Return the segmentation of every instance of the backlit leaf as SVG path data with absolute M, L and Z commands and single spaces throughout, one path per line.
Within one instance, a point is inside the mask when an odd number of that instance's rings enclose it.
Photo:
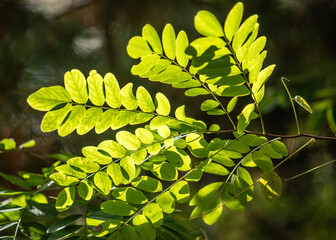
M 306 101 L 305 99 L 300 96 L 298 96 L 298 95 L 294 97 L 294 100 L 302 107 L 307 111 L 310 113 L 314 112 L 313 111 L 309 105 Z
M 140 191 L 134 188 L 130 187 L 123 187 L 121 188 L 117 188 L 112 191 L 112 195 L 117 199 L 133 204 L 143 204 L 147 202 L 148 202 L 147 197 Z
M 184 202 L 188 201 L 190 195 L 190 191 L 188 182 L 184 181 L 180 181 L 171 187 L 170 191 L 176 200 L 176 201 L 180 203 L 184 203 Z
M 238 29 L 242 19 L 243 13 L 243 4 L 240 2 L 238 2 L 231 10 L 228 15 L 225 21 L 224 25 L 224 29 L 225 37 L 229 40 L 227 41 L 231 42 Z
M 101 210 L 105 212 L 113 215 L 122 216 L 128 216 L 134 214 L 137 209 L 133 206 L 125 202 L 118 200 L 110 200 L 103 202 L 100 206 Z
M 137 214 L 133 219 L 133 225 L 138 233 L 141 239 L 154 240 L 155 240 L 156 236 L 156 232 L 152 225 L 151 224 L 145 216 L 141 214 Z
M 125 108 L 129 110 L 133 110 L 137 108 L 138 106 L 138 102 L 136 98 L 133 94 L 132 90 L 133 88 L 133 84 L 131 83 L 127 83 L 121 90 L 121 98 L 122 104 Z
M 260 188 L 262 193 L 264 197 L 267 201 L 272 202 L 278 198 L 281 194 L 282 190 L 282 183 L 280 178 L 278 174 L 272 171 L 267 171 L 269 172 L 265 172 L 260 179 Z
M 161 115 L 165 116 L 169 115 L 171 109 L 169 100 L 167 98 L 165 95 L 159 92 L 160 93 L 157 93 L 155 97 L 157 106 L 156 111 L 159 115 Z
M 197 13 L 197 14 L 194 19 L 194 22 L 195 28 L 201 35 L 208 36 L 220 37 L 224 36 L 223 28 L 217 18 L 211 13 L 207 11 L 203 10 L 202 10 Z
M 40 111 L 48 111 L 61 104 L 63 104 L 71 102 L 71 99 L 69 94 L 65 89 L 64 87 L 60 86 L 54 86 L 50 87 L 46 87 L 42 88 L 30 95 L 29 96 L 27 100 L 28 104 L 33 108 Z
M 47 112 L 44 116 L 41 123 L 41 130 L 44 132 L 48 132 L 53 131 L 60 127 L 60 126 L 67 115 L 71 110 L 72 108 L 71 104 L 68 103 L 63 107 L 59 109 Z
M 176 53 L 176 37 L 175 32 L 171 24 L 167 24 L 163 30 L 162 37 L 163 48 L 165 53 L 167 57 L 173 60 L 175 59 Z
M 104 81 L 105 90 L 106 94 L 106 103 L 113 108 L 119 108 L 121 105 L 121 96 L 119 84 L 117 80 L 113 74 L 111 73 L 107 73 L 104 77 L 103 81 Z
M 78 126 L 81 122 L 85 115 L 85 107 L 81 105 L 76 105 L 78 106 L 73 106 L 69 116 L 66 121 L 66 122 L 61 125 L 58 130 L 58 134 L 62 137 L 63 137 L 73 132 Z
M 155 228 L 156 228 L 160 227 L 163 221 L 163 214 L 161 209 L 158 204 L 154 203 L 152 203 L 148 205 L 143 209 L 143 215 L 144 215 L 148 218 Z
M 141 142 L 140 141 L 136 136 L 129 132 L 125 131 L 119 131 L 116 135 L 116 139 L 118 142 L 119 143 L 127 149 L 130 150 L 136 150 L 141 146 Z
M 175 201 L 173 197 L 169 191 L 168 191 L 161 194 L 156 198 L 156 202 L 160 207 L 163 212 L 168 213 L 172 213 L 174 211 L 175 207 Z
M 138 101 L 139 108 L 144 112 L 153 112 L 155 109 L 155 107 L 152 99 L 150 95 L 146 89 L 144 87 L 140 86 L 137 90 L 136 95 L 136 97 Z
M 56 199 L 55 208 L 56 206 L 57 211 L 61 212 L 66 210 L 73 204 L 75 196 L 76 190 L 76 188 L 74 187 L 66 187 L 59 193 Z
M 142 36 L 150 45 L 154 51 L 155 52 L 159 54 L 161 54 L 163 53 L 160 38 L 158 34 L 154 28 L 151 25 L 147 24 L 143 27 L 142 32 Z
M 142 176 L 134 179 L 133 180 L 131 183 L 133 186 L 141 190 L 148 192 L 158 192 L 162 191 L 162 186 L 161 182 L 156 179 L 153 178 L 148 176 Z
M 97 123 L 101 117 L 103 113 L 103 110 L 100 108 L 96 107 L 92 107 L 92 108 L 87 109 L 83 118 L 81 122 L 77 127 L 77 132 L 79 135 L 83 135 L 90 131 Z
M 94 176 L 94 183 L 97 187 L 104 195 L 108 195 L 111 190 L 112 186 L 112 182 L 107 173 L 102 171 L 98 171 Z
M 88 182 L 89 181 L 81 181 L 79 185 L 77 191 L 78 195 L 83 199 L 87 201 L 88 201 L 92 198 L 93 194 L 93 189 Z
M 253 15 L 244 21 L 243 23 L 238 29 L 232 42 L 232 46 L 234 51 L 237 51 L 243 44 L 246 40 L 249 35 L 254 29 L 254 27 L 257 21 L 258 17 L 257 15 Z
M 87 84 L 86 80 L 84 76 L 79 70 L 75 69 L 66 72 L 64 76 L 64 82 L 65 88 L 69 93 L 71 97 L 71 99 L 78 103 L 83 104 L 87 103 L 88 97 L 87 88 L 86 84 Z
M 127 52 L 129 56 L 136 59 L 147 55 L 151 54 L 152 52 L 147 42 L 144 38 L 139 36 L 134 36 L 136 37 L 131 38 L 127 46 Z
M 105 100 L 103 89 L 103 80 L 101 75 L 97 73 L 97 71 L 96 70 L 92 70 L 91 72 L 90 70 L 89 77 L 87 78 L 89 94 L 89 98 L 92 103 L 97 106 L 101 106 L 104 104 Z
M 123 177 L 121 170 L 120 165 L 116 163 L 113 163 L 108 166 L 107 171 L 108 175 L 112 178 L 114 185 L 118 186 L 122 181 Z

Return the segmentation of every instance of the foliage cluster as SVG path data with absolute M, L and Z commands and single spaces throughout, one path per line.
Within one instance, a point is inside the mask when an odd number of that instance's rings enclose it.
M 310 139 L 306 144 L 290 155 L 280 136 L 273 136 L 265 131 L 259 105 L 264 96 L 265 84 L 271 75 L 275 65 L 262 67 L 266 56 L 266 36 L 258 37 L 258 15 L 253 15 L 243 21 L 243 3 L 237 3 L 228 14 L 223 26 L 213 14 L 207 11 L 199 11 L 194 20 L 195 28 L 202 36 L 190 42 L 185 32 L 181 31 L 176 35 L 174 28 L 169 23 L 164 27 L 161 38 L 155 29 L 148 24 L 143 27 L 141 36 L 135 36 L 128 42 L 127 51 L 130 57 L 141 61 L 131 69 L 132 74 L 154 81 L 184 89 L 187 97 L 205 96 L 200 109 L 209 115 L 222 116 L 228 119 L 231 126 L 221 130 L 222 118 L 218 117 L 219 123 L 208 126 L 206 122 L 189 117 L 185 112 L 185 105 L 172 111 L 169 99 L 162 93 L 157 93 L 154 99 L 144 87 L 138 87 L 134 95 L 132 82 L 120 87 L 117 78 L 110 72 L 103 77 L 93 69 L 87 78 L 76 68 L 64 74 L 64 86 L 44 87 L 29 96 L 27 102 L 33 109 L 46 112 L 41 123 L 41 131 L 46 132 L 57 131 L 60 136 L 65 136 L 75 131 L 80 135 L 87 134 L 92 128 L 98 135 L 110 129 L 116 130 L 114 140 L 108 139 L 95 146 L 85 146 L 82 150 L 82 155 L 55 162 L 51 167 L 43 170 L 43 174 L 20 173 L 20 178 L 4 174 L 0 176 L 25 190 L 19 191 L 3 189 L 0 194 L 6 197 L 0 208 L 0 218 L 5 224 L 0 227 L 0 231 L 10 228 L 16 228 L 11 238 L 19 239 L 20 233 L 32 239 L 60 239 L 66 237 L 73 239 L 194 239 L 202 235 L 198 232 L 187 234 L 186 227 L 177 221 L 181 204 L 187 204 L 192 208 L 190 219 L 201 218 L 208 225 L 216 223 L 225 207 L 240 212 L 253 198 L 255 187 L 258 184 L 266 200 L 272 202 L 281 194 L 282 186 L 281 179 L 274 170 L 291 156 L 314 140 Z M 189 187 L 209 175 L 217 176 L 218 181 L 208 183 L 192 194 Z M 0 146 L 3 151 L 17 150 L 14 140 L 3 139 Z M 311 113 L 311 108 L 300 95 L 292 98 L 288 90 L 291 102 L 295 101 Z M 248 130 L 250 122 L 260 120 L 261 133 Z M 258 168 L 263 174 L 255 181 L 250 174 L 252 168 Z M 139 125 L 134 132 L 121 129 L 128 125 Z M 51 223 L 47 226 L 40 224 L 37 220 L 46 218 Z M 17 149 L 33 146 L 34 142 L 28 142 Z M 51 197 L 49 190 L 58 190 L 56 197 Z M 298 136 L 308 136 L 300 133 L 298 125 Z

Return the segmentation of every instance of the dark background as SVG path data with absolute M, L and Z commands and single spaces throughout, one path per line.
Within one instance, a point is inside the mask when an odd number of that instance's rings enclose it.
M 96 145 L 104 139 L 113 137 L 111 130 L 98 136 L 92 132 L 82 137 L 73 134 L 61 139 L 56 133 L 42 133 L 38 127 L 44 114 L 30 109 L 26 101 L 28 95 L 44 86 L 63 85 L 63 75 L 67 71 L 77 67 L 87 76 L 91 69 L 95 69 L 103 75 L 108 72 L 114 73 L 122 86 L 131 81 L 135 86 L 144 85 L 153 96 L 159 91 L 164 92 L 173 103 L 173 109 L 185 103 L 188 116 L 207 121 L 207 116 L 201 113 L 195 99 L 184 97 L 184 92 L 131 76 L 130 67 L 137 62 L 127 56 L 126 49 L 128 41 L 132 36 L 139 35 L 144 24 L 150 23 L 160 34 L 166 23 L 171 23 L 176 31 L 185 30 L 190 41 L 198 37 L 193 25 L 193 17 L 201 9 L 212 11 L 223 24 L 228 12 L 236 2 L 232 0 L 94 0 L 90 1 L 62 0 L 0 0 L 0 138 L 14 138 L 18 144 L 34 138 L 38 144 L 32 151 L 41 155 L 62 152 L 80 154 L 81 148 L 87 145 Z M 315 113 L 309 114 L 302 109 L 298 110 L 302 132 L 333 136 L 326 117 L 326 109 L 336 109 L 336 2 L 332 0 L 244 0 L 244 18 L 258 13 L 260 26 L 259 35 L 265 35 L 268 39 L 266 47 L 268 54 L 265 65 L 276 63 L 277 67 L 267 85 L 266 95 L 262 108 L 267 132 L 287 134 L 296 133 L 295 122 L 288 97 L 280 81 L 281 76 L 292 80 L 287 83 L 293 96 L 302 95 L 312 106 Z M 336 239 L 336 207 L 334 203 L 336 181 L 335 166 L 330 165 L 292 181 L 284 182 L 284 189 L 281 198 L 271 205 L 264 201 L 257 190 L 256 198 L 243 213 L 237 213 L 226 210 L 217 224 L 205 229 L 211 239 Z M 336 155 L 335 142 L 316 142 L 291 159 L 277 171 L 283 180 L 318 165 L 334 159 Z M 0 154 L 0 171 L 13 174 L 21 170 L 39 172 L 51 162 L 24 154 Z M 291 153 L 308 139 L 296 139 L 285 142 Z

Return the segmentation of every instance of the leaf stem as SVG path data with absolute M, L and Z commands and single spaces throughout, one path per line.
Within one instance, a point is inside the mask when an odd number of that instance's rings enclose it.
M 336 162 L 336 159 L 332 160 L 328 162 L 325 163 L 313 168 L 308 170 L 304 172 L 294 176 L 287 179 L 285 179 L 285 181 L 289 181 L 302 176 L 313 171 L 325 166 L 330 164 Z
M 284 80 L 288 80 L 289 82 L 289 80 L 283 77 L 282 76 L 281 81 L 283 84 L 285 88 L 290 99 L 291 103 L 295 118 L 296 122 L 297 130 L 298 134 L 300 134 L 300 131 L 298 119 L 295 107 L 292 96 L 291 96 L 290 92 L 285 83 Z
M 316 141 L 315 140 L 315 138 L 311 138 L 311 139 L 295 151 L 287 157 L 273 168 L 272 171 L 279 167 L 281 165 L 294 155 L 300 151 L 312 142 Z

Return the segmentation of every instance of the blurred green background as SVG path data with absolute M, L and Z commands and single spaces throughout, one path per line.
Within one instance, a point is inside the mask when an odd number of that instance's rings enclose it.
M 79 137 L 74 133 L 62 139 L 55 133 L 42 133 L 39 128 L 43 114 L 29 108 L 26 99 L 29 94 L 44 86 L 63 85 L 63 75 L 67 71 L 77 67 L 87 76 L 91 69 L 95 69 L 103 75 L 108 72 L 114 73 L 122 86 L 131 81 L 135 86 L 144 85 L 153 96 L 158 90 L 167 95 L 174 107 L 186 104 L 187 114 L 193 118 L 214 121 L 199 110 L 197 99 L 186 98 L 181 91 L 131 76 L 130 67 L 137 62 L 127 56 L 126 45 L 132 36 L 141 34 L 142 26 L 149 22 L 160 33 L 167 22 L 171 23 L 176 31 L 186 30 L 190 41 L 198 36 L 193 26 L 193 17 L 201 9 L 212 11 L 222 23 L 228 12 L 237 1 L 229 0 L 52 0 L 0 0 L 0 139 L 10 137 L 20 144 L 30 139 L 35 139 L 38 145 L 32 150 L 40 155 L 62 152 L 80 154 L 81 148 L 87 145 L 96 145 L 104 139 L 113 137 L 112 131 L 97 136 L 92 130 L 89 134 Z M 244 0 L 245 11 L 244 17 L 254 14 L 259 14 L 260 35 L 265 35 L 268 39 L 266 47 L 268 54 L 265 65 L 276 63 L 277 67 L 267 85 L 266 95 L 262 107 L 267 132 L 287 134 L 296 133 L 295 123 L 288 97 L 280 81 L 281 76 L 292 80 L 287 83 L 293 96 L 301 94 L 312 106 L 315 113 L 309 114 L 302 109 L 298 110 L 302 132 L 320 135 L 336 136 L 336 94 L 336 0 Z M 312 173 L 291 181 L 285 181 L 282 197 L 273 204 L 265 203 L 257 189 L 256 198 L 244 212 L 232 212 L 226 210 L 218 223 L 204 229 L 210 239 L 336 239 L 336 206 L 334 202 L 336 195 L 336 174 L 334 165 L 329 165 Z M 279 175 L 284 179 L 288 178 L 325 162 L 335 159 L 336 153 L 336 143 L 324 141 L 316 143 L 296 155 L 278 170 Z M 0 171 L 13 174 L 20 170 L 37 172 L 51 163 L 22 153 L 0 154 Z M 285 142 L 291 153 L 308 139 L 294 139 Z M 259 176 L 261 172 L 255 171 L 255 178 Z

